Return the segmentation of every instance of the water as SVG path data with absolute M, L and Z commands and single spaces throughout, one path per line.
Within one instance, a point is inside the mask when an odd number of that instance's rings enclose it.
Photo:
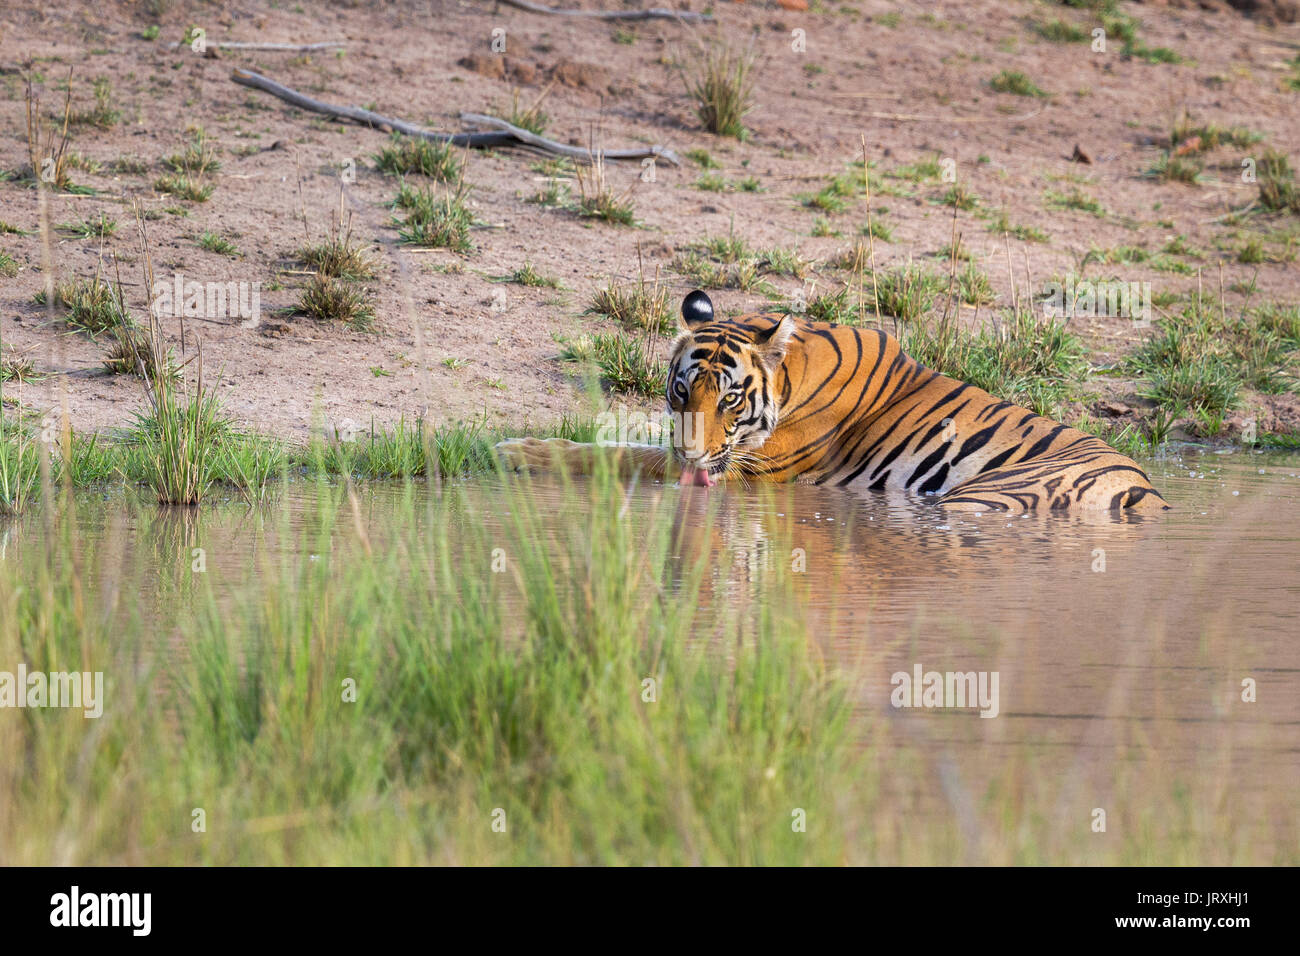
M 629 522 L 666 507 L 674 513 L 678 562 L 705 552 L 711 569 L 699 598 L 702 602 L 758 603 L 779 563 L 796 580 L 797 612 L 812 622 L 817 651 L 852 678 L 858 714 L 883 716 L 889 737 L 868 742 L 880 750 L 881 787 L 897 786 L 900 815 L 892 840 L 933 813 L 957 817 L 965 831 L 967 860 L 980 860 L 987 807 L 1011 797 L 1065 832 L 1091 833 L 1098 809 L 1107 811 L 1107 829 L 1136 826 L 1151 813 L 1182 813 L 1193 827 L 1212 828 L 1219 817 L 1259 821 L 1280 844 L 1278 854 L 1296 854 L 1295 810 L 1300 779 L 1300 456 L 1188 449 L 1148 464 L 1152 479 L 1174 508 L 1162 517 L 946 515 L 928 502 L 820 487 L 673 489 L 646 483 L 629 487 L 625 508 Z M 121 582 L 152 581 L 138 596 L 148 616 L 182 608 L 196 596 L 196 560 L 219 599 L 232 599 L 249 585 L 247 568 L 260 562 L 297 562 L 356 545 L 360 528 L 376 528 L 404 492 L 393 485 L 361 488 L 355 511 L 346 503 L 330 536 L 315 539 L 319 491 L 298 482 L 271 509 L 249 510 L 233 502 L 196 511 L 161 509 L 133 493 L 76 498 L 77 554 L 96 569 L 94 582 L 104 607 L 117 607 Z M 921 671 L 997 674 L 997 717 L 982 719 L 977 708 L 898 708 L 891 703 L 896 673 L 910 674 Z M 495 481 L 465 483 L 456 490 L 460 519 L 493 529 L 510 521 L 508 501 Z M 532 490 L 546 522 L 581 520 L 581 492 L 541 478 Z M 0 527 L 0 560 L 43 542 L 42 521 L 32 516 Z M 927 763 L 922 772 L 892 778 L 888 752 L 905 743 Z M 1170 805 L 1170 792 L 1194 794 L 1194 806 Z M 1247 838 L 1238 821 L 1222 833 L 1225 842 Z M 686 587 L 668 568 L 667 588 Z

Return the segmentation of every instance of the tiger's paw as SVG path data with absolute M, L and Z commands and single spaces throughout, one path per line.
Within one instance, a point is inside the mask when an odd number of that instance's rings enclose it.
M 504 468 L 511 471 L 527 471 L 552 468 L 562 462 L 564 453 L 569 448 L 576 447 L 575 443 L 565 439 L 540 439 L 532 437 L 525 437 L 501 441 L 494 446 L 495 455 Z

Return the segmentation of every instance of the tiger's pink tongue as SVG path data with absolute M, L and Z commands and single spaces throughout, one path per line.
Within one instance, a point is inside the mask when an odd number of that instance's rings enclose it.
M 691 486 L 714 487 L 718 481 L 705 469 L 688 466 L 683 469 L 680 479 L 681 486 Z

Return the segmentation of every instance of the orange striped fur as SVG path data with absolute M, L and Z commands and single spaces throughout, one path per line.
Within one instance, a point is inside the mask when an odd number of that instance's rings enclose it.
M 711 475 L 777 481 L 804 480 L 930 495 L 947 508 L 970 511 L 1098 509 L 1153 511 L 1168 508 L 1141 468 L 1098 438 L 1039 415 L 925 367 L 903 352 L 898 340 L 885 332 L 760 313 L 718 320 L 705 293 L 693 291 L 683 303 L 684 332 L 673 346 L 666 392 L 670 411 L 688 426 L 675 435 L 672 454 L 679 464 L 708 470 Z M 535 465 L 552 452 L 574 463 L 588 446 L 527 441 L 502 443 L 502 455 L 509 463 Z M 625 449 L 631 463 L 656 475 L 673 472 L 666 449 L 636 445 Z

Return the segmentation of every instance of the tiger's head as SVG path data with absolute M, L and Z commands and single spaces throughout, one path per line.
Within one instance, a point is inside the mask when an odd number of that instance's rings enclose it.
M 687 295 L 682 304 L 683 331 L 672 347 L 666 390 L 668 411 L 674 423 L 673 452 L 683 471 L 683 483 L 710 485 L 763 444 L 777 426 L 779 408 L 775 380 L 796 323 L 789 315 L 775 321 L 766 317 L 746 317 L 716 321 L 712 304 L 706 293 L 696 290 Z

